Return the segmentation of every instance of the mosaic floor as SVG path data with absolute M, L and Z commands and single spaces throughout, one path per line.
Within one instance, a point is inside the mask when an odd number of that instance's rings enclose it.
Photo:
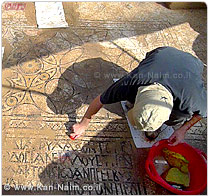
M 2 179 L 4 194 L 116 194 L 172 194 L 167 191 L 149 179 L 144 169 L 144 164 L 149 149 L 136 149 L 133 142 L 127 123 L 119 103 L 103 107 L 94 118 L 84 136 L 74 141 L 70 140 L 67 133 L 72 125 L 80 120 L 92 99 L 102 92 L 113 82 L 112 78 L 119 78 L 134 69 L 143 58 L 147 52 L 157 47 L 166 45 L 175 47 L 191 53 L 206 63 L 206 20 L 204 20 L 207 10 L 200 10 L 191 26 L 186 17 L 194 18 L 196 10 L 178 11 L 182 15 L 178 18 L 177 11 L 171 11 L 156 3 L 121 3 L 117 4 L 120 10 L 132 9 L 131 17 L 126 15 L 120 18 L 113 14 L 115 3 L 95 3 L 93 8 L 93 3 L 65 3 L 64 7 L 67 21 L 71 21 L 69 28 L 57 29 L 36 29 L 34 5 L 31 1 L 17 8 L 10 8 L 7 3 L 2 4 L 2 41 L 5 48 L 2 66 L 2 150 Z M 187 135 L 186 141 L 192 145 L 206 152 L 206 118 L 192 128 Z M 50 185 L 54 187 L 61 185 L 82 187 L 78 190 L 56 190 L 47 190 Z M 17 185 L 31 185 L 36 188 L 31 191 L 14 190 Z M 141 12 L 140 18 L 135 18 L 139 4 L 150 12 Z M 151 13 L 155 8 L 159 14 L 158 18 Z M 93 10 L 94 15 L 86 15 L 88 10 Z M 71 8 L 74 12 L 73 18 L 69 13 Z M 144 18 L 147 14 L 151 16 L 148 21 Z M 205 65 L 204 78 L 206 84 L 206 67 Z M 202 29 L 200 33 L 196 30 L 195 26 Z M 4 189 L 4 185 L 9 185 L 8 191 Z M 100 18 L 95 14 L 100 11 Z M 201 18 L 201 24 L 196 22 Z

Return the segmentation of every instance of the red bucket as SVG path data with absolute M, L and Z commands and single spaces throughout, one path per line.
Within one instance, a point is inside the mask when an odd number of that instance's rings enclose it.
M 150 178 L 154 181 L 173 193 L 182 195 L 194 195 L 202 193 L 206 188 L 207 184 L 207 155 L 199 150 L 185 143 L 181 143 L 175 146 L 170 146 L 168 142 L 168 140 L 161 140 L 153 145 L 149 152 L 148 157 L 145 164 L 146 171 Z M 162 156 L 162 148 L 166 148 L 177 153 L 179 153 L 185 157 L 189 162 L 189 167 L 188 167 L 190 175 L 190 186 L 187 188 L 183 190 L 179 190 L 173 187 L 164 180 L 162 178 L 157 172 L 155 167 L 154 164 L 154 158 L 157 156 Z

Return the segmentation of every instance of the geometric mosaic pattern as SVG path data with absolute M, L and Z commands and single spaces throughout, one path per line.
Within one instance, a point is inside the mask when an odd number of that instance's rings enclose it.
M 10 185 L 10 191 L 14 191 L 18 185 L 35 186 L 34 190 L 24 190 L 33 194 L 89 194 L 136 194 L 171 194 L 149 179 L 144 169 L 144 165 L 149 149 L 136 149 L 133 142 L 127 123 L 119 103 L 103 107 L 92 121 L 84 136 L 74 141 L 70 140 L 67 133 L 72 125 L 80 120 L 92 99 L 102 92 L 113 82 L 112 78 L 120 78 L 135 68 L 144 57 L 147 52 L 157 47 L 166 45 L 175 47 L 191 53 L 197 55 L 192 49 L 192 44 L 198 35 L 187 22 L 178 26 L 173 26 L 167 21 L 131 21 L 125 22 L 97 20 L 81 20 L 79 25 L 73 25 L 66 29 L 57 29 L 48 31 L 39 30 L 33 26 L 25 25 L 24 18 L 11 21 L 3 17 L 2 24 L 2 37 L 11 47 L 9 53 L 5 53 L 2 65 L 2 161 L 3 170 L 2 185 Z M 202 150 L 206 149 L 206 121 L 199 121 L 189 132 L 186 137 L 187 142 Z M 198 52 L 204 54 L 203 47 L 199 47 Z M 84 189 L 85 184 L 93 190 Z M 82 187 L 78 190 L 73 190 L 77 186 Z M 52 185 L 54 190 L 47 190 Z M 71 190 L 66 189 L 71 186 Z

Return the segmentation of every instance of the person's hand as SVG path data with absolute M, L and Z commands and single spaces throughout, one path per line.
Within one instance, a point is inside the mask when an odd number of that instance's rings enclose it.
M 70 135 L 70 138 L 73 140 L 79 137 L 84 133 L 87 128 L 87 126 L 85 124 L 81 123 L 76 123 L 78 124 L 74 124 L 71 128 L 72 132 Z
M 184 129 L 180 129 L 180 128 L 174 132 L 170 137 L 168 141 L 169 141 L 170 145 L 174 146 L 180 143 L 184 140 L 186 131 Z

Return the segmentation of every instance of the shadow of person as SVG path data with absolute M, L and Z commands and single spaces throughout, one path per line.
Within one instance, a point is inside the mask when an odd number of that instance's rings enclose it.
M 169 192 L 149 180 L 145 171 L 145 163 L 149 149 L 136 149 L 134 144 L 126 121 L 118 119 L 105 124 L 105 126 L 99 131 L 97 131 L 96 137 L 91 137 L 89 141 L 85 138 L 80 138 L 74 141 L 70 140 L 69 139 L 65 149 L 60 149 L 61 156 L 56 156 L 59 158 L 48 164 L 38 175 L 42 185 L 47 187 L 51 186 L 63 193 L 73 195 L 120 195 L 124 194 L 127 195 L 142 195 L 147 194 L 147 189 L 152 191 L 155 190 L 154 194 L 170 194 Z M 90 130 L 87 130 L 88 139 L 90 134 Z M 57 151 L 51 153 L 57 153 Z
M 194 52 L 195 52 L 197 56 L 203 63 L 207 65 L 207 55 L 206 48 L 207 38 L 206 36 L 202 36 L 200 30 L 196 32 L 200 33 L 199 34 L 195 40 L 194 40 L 192 48 Z M 203 46 L 204 44 L 204 48 Z
M 69 139 L 66 147 L 59 152 L 58 159 L 51 162 L 46 167 L 39 175 L 40 181 L 43 186 L 54 186 L 66 194 L 78 195 L 83 194 L 106 195 L 111 194 L 134 194 L 138 195 L 142 194 L 146 194 L 143 181 L 145 177 L 144 163 L 147 153 L 136 149 L 134 145 L 128 125 L 124 118 L 109 121 L 107 116 L 103 118 L 104 122 L 91 122 L 85 133 L 85 137 L 81 137 L 73 141 Z M 47 105 L 55 114 L 68 114 L 70 121 L 65 124 L 67 131 L 71 126 L 73 117 L 76 121 L 77 115 L 77 110 L 84 104 L 88 105 L 94 98 L 108 88 L 113 82 L 113 78 L 120 78 L 128 73 L 116 64 L 106 61 L 101 58 L 94 58 L 75 63 L 64 71 L 59 79 L 57 88 L 47 97 Z M 109 112 L 124 117 L 120 103 L 108 105 L 105 109 Z M 140 158 L 140 152 L 144 152 Z
M 94 58 L 92 59 L 88 59 L 74 64 L 66 69 L 60 68 L 62 74 L 58 81 L 58 85 L 52 93 L 47 95 L 47 106 L 56 114 L 66 114 L 72 118 L 76 120 L 76 112 L 81 106 L 85 105 L 89 105 L 92 100 L 107 89 L 113 82 L 113 78 L 121 78 L 128 72 L 122 68 L 114 63 L 104 60 L 101 58 Z M 116 114 L 120 116 L 122 115 L 122 111 L 121 107 L 119 103 L 116 104 L 104 105 L 105 109 L 110 112 Z M 84 115 L 82 111 L 82 115 Z
M 117 119 L 107 123 L 102 130 L 98 131 L 97 137 L 91 137 L 89 141 L 85 138 L 80 138 L 74 141 L 68 139 L 68 148 L 62 149 L 59 151 L 60 153 L 57 159 L 47 165 L 44 170 L 41 171 L 38 176 L 42 185 L 47 187 L 51 186 L 62 192 L 74 195 L 86 195 L 90 194 L 95 195 L 119 195 L 123 194 L 138 195 L 145 194 L 144 181 L 149 182 L 146 175 L 144 165 L 147 155 L 148 149 L 135 149 L 127 123 L 122 120 Z M 159 195 L 162 189 L 162 188 L 157 189 Z M 87 130 L 88 134 L 88 138 L 90 134 L 90 130 Z

